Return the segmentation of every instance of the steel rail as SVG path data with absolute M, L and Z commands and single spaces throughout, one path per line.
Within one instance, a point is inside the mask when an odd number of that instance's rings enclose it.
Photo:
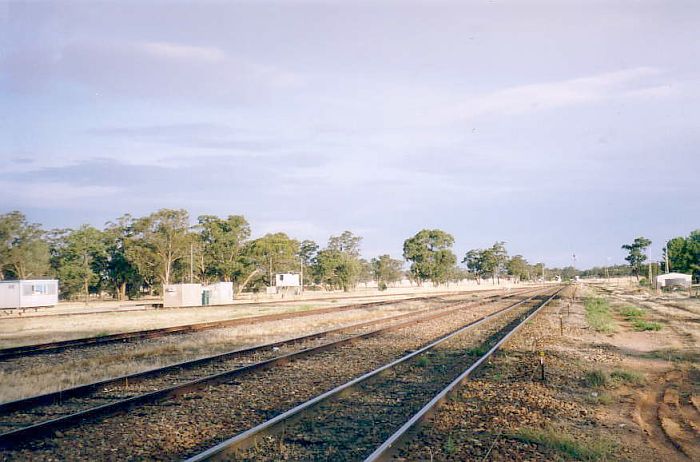
M 312 298 L 268 300 L 256 301 L 252 300 L 227 304 L 203 306 L 192 306 L 157 308 L 147 306 L 161 303 L 157 300 L 145 301 L 141 303 L 134 303 L 121 305 L 121 309 L 114 309 L 74 312 L 50 313 L 39 315 L 14 315 L 0 316 L 0 323 L 7 321 L 42 318 L 82 316 L 116 313 L 128 313 L 150 311 L 174 311 L 195 308 L 234 308 L 256 306 L 263 307 L 267 305 L 285 305 L 297 303 L 316 302 L 328 302 L 335 300 L 343 302 L 350 299 L 360 304 L 359 300 L 371 299 L 383 297 L 397 297 L 392 300 L 401 301 L 419 299 L 427 295 L 415 296 L 415 293 L 401 292 L 401 293 L 365 295 L 316 297 Z M 427 296 L 435 297 L 467 294 L 475 291 L 447 291 L 443 292 L 434 292 Z M 38 307 L 38 309 L 47 311 L 56 309 L 56 307 Z M 487 289 L 479 292 L 484 293 L 496 291 L 501 289 Z M 36 308 L 24 308 L 24 310 L 31 310 Z M 18 308 L 11 308 L 8 310 L 18 310 Z
M 457 302 L 449 306 L 438 309 L 428 309 L 336 328 L 299 337 L 242 349 L 159 368 L 77 387 L 59 392 L 36 396 L 2 404 L 0 409 L 4 411 L 14 411 L 48 403 L 57 398 L 84 396 L 103 386 L 129 380 L 138 379 L 181 368 L 190 368 L 236 355 L 291 343 L 296 343 L 345 330 L 355 329 L 385 322 L 409 317 L 414 318 L 382 328 L 330 342 L 203 377 L 161 389 L 112 402 L 48 420 L 32 424 L 0 434 L 0 447 L 11 447 L 30 439 L 60 429 L 75 425 L 88 418 L 102 417 L 129 410 L 134 407 L 181 395 L 201 388 L 205 385 L 210 385 L 230 380 L 232 377 L 256 370 L 266 369 L 286 362 L 401 328 L 445 316 L 464 308 L 484 305 L 517 296 L 529 294 L 533 289 L 501 296 L 491 296 L 479 301 Z M 502 310 L 525 303 L 521 301 Z M 416 314 L 429 313 L 425 316 L 416 317 Z
M 338 395 L 347 389 L 355 386 L 393 367 L 419 355 L 450 339 L 516 308 L 542 295 L 539 293 L 467 324 L 447 334 L 440 337 L 427 345 L 416 350 L 380 367 L 347 382 L 319 395 L 280 414 L 258 425 L 240 433 L 208 449 L 185 460 L 185 462 L 198 462 L 206 460 L 221 460 L 229 453 L 235 450 L 253 446 L 257 437 L 267 434 L 274 433 L 274 429 L 284 422 L 294 419 L 302 412 L 330 398 Z M 550 288 L 545 288 L 542 292 L 548 292 Z
M 408 301 L 427 300 L 434 300 L 444 297 L 444 294 L 430 296 L 388 300 L 322 308 L 300 312 L 291 312 L 246 317 L 224 320 L 128 332 L 92 337 L 86 337 L 68 340 L 0 349 L 0 361 L 10 358 L 57 352 L 72 348 L 77 348 L 89 346 L 156 338 L 165 336 L 191 333 L 211 329 L 231 327 L 260 322 L 265 322 L 306 317 L 322 314 L 333 313 L 384 306 Z
M 477 370 L 506 342 L 555 298 L 566 287 L 562 287 L 521 322 L 511 330 L 502 338 L 487 352 L 482 356 L 433 398 L 383 443 L 371 454 L 365 460 L 365 462 L 376 462 L 389 460 L 395 454 L 399 447 L 411 437 L 411 432 L 420 424 L 424 423 L 447 398 L 459 386 L 468 380 L 473 373 Z
M 269 343 L 264 343 L 237 349 L 191 360 L 184 361 L 135 373 L 128 374 L 77 386 L 66 389 L 7 402 L 0 403 L 0 415 L 9 412 L 25 409 L 31 406 L 59 403 L 64 399 L 86 395 L 98 388 L 141 379 L 171 371 L 199 366 L 221 360 L 229 359 L 235 356 L 285 345 L 289 345 L 325 336 L 345 330 L 353 329 L 439 310 L 447 310 L 459 305 L 464 305 L 465 301 L 460 301 L 438 308 L 429 308 L 373 320 L 343 326 L 323 331 L 315 332 L 297 337 L 292 337 Z M 467 302 L 469 306 L 487 303 L 491 300 L 505 299 L 517 295 L 523 295 L 533 290 L 525 290 L 505 296 L 493 295 L 480 300 Z

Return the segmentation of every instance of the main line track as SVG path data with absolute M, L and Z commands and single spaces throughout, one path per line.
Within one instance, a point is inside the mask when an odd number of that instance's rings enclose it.
M 534 297 L 475 321 L 417 350 L 317 396 L 287 411 L 191 457 L 187 462 L 197 462 L 207 460 L 364 460 L 386 460 L 416 425 L 427 418 L 433 409 L 441 403 L 452 390 L 465 380 L 480 366 L 507 340 L 561 292 L 564 288 L 557 288 L 531 306 L 521 306 Z M 487 332 L 479 342 L 479 334 L 464 336 L 478 327 Z M 465 345 L 474 346 L 465 350 Z
M 526 296 L 541 289 L 528 289 L 501 296 L 493 296 L 477 301 L 466 302 L 462 301 L 437 309 L 428 309 L 360 323 L 285 340 L 232 351 L 134 374 L 115 378 L 56 392 L 0 404 L 0 428 L 5 432 L 0 435 L 0 446 L 11 447 L 54 431 L 77 425 L 87 420 L 128 411 L 133 408 L 181 396 L 206 386 L 227 381 L 251 371 L 273 367 L 294 359 L 338 347 L 349 343 L 448 315 L 464 308 L 480 306 L 518 296 Z M 381 328 L 373 330 L 369 329 L 383 324 Z

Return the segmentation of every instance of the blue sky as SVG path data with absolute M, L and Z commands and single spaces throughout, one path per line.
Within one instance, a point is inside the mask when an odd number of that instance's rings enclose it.
M 322 242 L 348 228 L 364 237 L 363 253 L 368 257 L 387 252 L 400 257 L 402 241 L 425 226 L 445 229 L 455 235 L 457 254 L 504 239 L 511 253 L 554 266 L 568 265 L 575 251 L 580 268 L 624 261 L 620 245 L 642 234 L 654 240 L 650 255 L 658 257 L 664 240 L 700 227 L 700 65 L 700 4 L 693 1 L 522 1 L 228 2 L 0 3 L 0 212 L 18 209 L 47 227 L 99 226 L 127 212 L 140 216 L 162 207 L 185 208 L 192 214 L 243 214 L 250 220 L 255 236 L 276 230 Z

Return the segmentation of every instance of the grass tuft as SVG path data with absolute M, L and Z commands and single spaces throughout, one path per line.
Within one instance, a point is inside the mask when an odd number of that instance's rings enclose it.
M 618 369 L 611 372 L 610 377 L 612 381 L 625 383 L 631 385 L 639 385 L 645 383 L 645 379 L 644 375 L 638 372 L 637 372 Z
M 587 298 L 584 303 L 585 304 L 586 318 L 589 325 L 596 331 L 604 333 L 610 333 L 616 330 L 615 325 L 608 302 L 602 298 Z
M 632 324 L 635 331 L 658 331 L 662 329 L 663 325 L 657 322 L 653 322 L 641 320 L 642 319 L 636 319 Z
M 645 314 L 645 310 L 632 306 L 628 306 L 619 309 L 619 313 L 623 316 L 628 320 L 632 320 L 642 318 Z
M 609 460 L 614 450 L 614 444 L 609 440 L 600 438 L 589 442 L 583 441 L 565 433 L 560 430 L 555 430 L 550 428 L 544 429 L 521 428 L 513 435 L 515 439 L 528 443 L 533 443 L 559 452 L 576 460 L 589 461 Z
M 608 375 L 603 371 L 599 369 L 595 369 L 585 374 L 584 381 L 588 387 L 599 388 L 603 387 L 607 385 L 609 380 Z
M 425 367 L 429 365 L 430 363 L 430 361 L 428 357 L 426 356 L 420 356 L 416 361 L 416 366 L 421 367 Z

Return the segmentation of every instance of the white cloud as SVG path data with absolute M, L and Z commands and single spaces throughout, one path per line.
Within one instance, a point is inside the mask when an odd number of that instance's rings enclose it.
M 145 43 L 136 44 L 136 47 L 156 56 L 161 57 L 180 60 L 191 60 L 200 61 L 219 62 L 224 61 L 227 57 L 226 53 L 220 49 L 212 47 L 204 47 L 178 44 L 166 42 L 147 42 Z
M 93 185 L 87 186 L 79 186 L 64 182 L 24 182 L 0 180 L 0 188 L 3 192 L 1 205 L 6 208 L 21 207 L 53 208 L 68 209 L 81 208 L 91 199 L 105 198 L 121 192 L 123 188 Z

